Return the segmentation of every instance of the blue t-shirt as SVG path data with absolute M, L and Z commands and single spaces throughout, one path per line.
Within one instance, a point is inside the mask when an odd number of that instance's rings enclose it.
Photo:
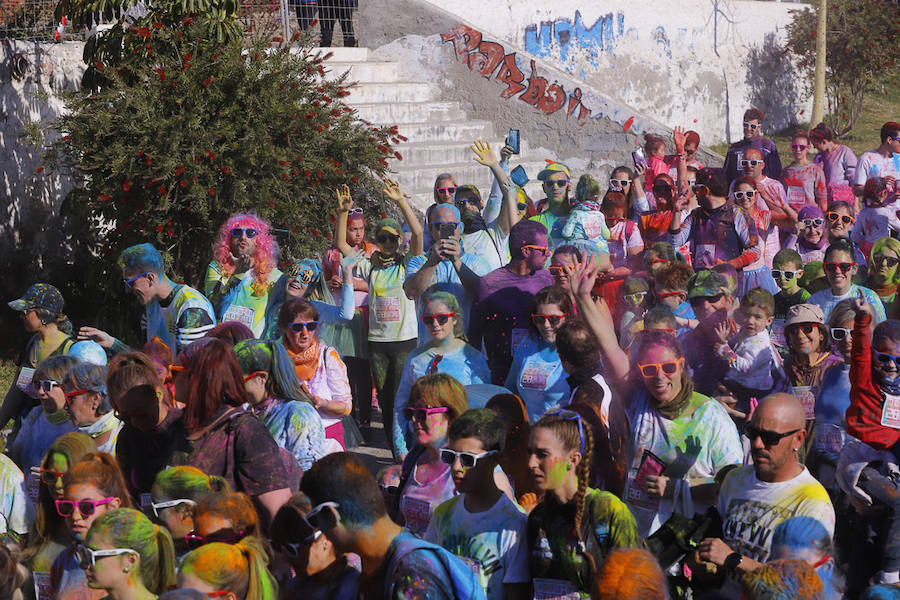
M 547 412 L 568 404 L 571 393 L 567 380 L 567 375 L 562 366 L 554 344 L 547 342 L 533 334 L 529 334 L 516 349 L 505 387 L 514 391 L 523 401 L 527 410 L 529 421 L 533 423 Z

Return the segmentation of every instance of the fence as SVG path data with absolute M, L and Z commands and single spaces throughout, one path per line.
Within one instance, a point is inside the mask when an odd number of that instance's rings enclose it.
M 246 0 L 241 3 L 240 18 L 248 37 L 259 38 L 276 43 L 291 39 L 296 31 L 308 31 L 320 46 L 355 46 L 358 23 L 358 13 L 355 0 L 321 0 L 310 2 L 306 0 Z M 55 21 L 53 14 L 57 0 L 0 0 L 0 39 L 19 39 L 39 41 L 82 39 L 84 33 L 65 26 Z M 340 29 L 340 35 L 336 35 L 336 29 Z

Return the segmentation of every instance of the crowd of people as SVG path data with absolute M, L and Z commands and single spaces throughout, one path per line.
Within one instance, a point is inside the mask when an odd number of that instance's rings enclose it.
M 613 169 L 606 182 L 551 161 L 538 175 L 545 197 L 532 199 L 509 176 L 515 149 L 474 142 L 474 158 L 493 173 L 489 196 L 445 172 L 436 177 L 433 203 L 420 219 L 396 183 L 386 179 L 383 192 L 394 216 L 375 220 L 355 206 L 348 186 L 336 190 L 334 246 L 320 256 L 285 262 L 270 224 L 254 214 L 234 214 L 221 226 L 204 280 L 195 288 L 168 278 L 161 253 L 149 243 L 123 249 L 117 259 L 125 287 L 143 306 L 144 343 L 136 348 L 90 324 L 73 327 L 58 288 L 37 282 L 10 304 L 30 337 L 0 411 L 0 422 L 13 422 L 0 461 L 0 597 L 71 600 L 221 599 L 634 599 L 718 598 L 779 599 L 900 598 L 900 217 L 900 123 L 884 124 L 879 148 L 858 158 L 822 124 L 792 136 L 793 161 L 784 168 L 775 145 L 762 135 L 763 114 L 752 108 L 744 114 L 744 139 L 732 145 L 721 169 L 698 163 L 699 135 L 676 127 L 670 140 L 647 134 L 643 160 Z M 395 463 L 375 474 L 352 449 L 362 444 L 387 446 Z M 372 421 L 375 407 L 381 410 L 384 441 Z

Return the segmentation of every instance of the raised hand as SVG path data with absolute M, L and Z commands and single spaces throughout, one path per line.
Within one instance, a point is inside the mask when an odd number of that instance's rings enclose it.
M 355 250 L 345 257 L 340 257 L 340 263 L 344 271 L 349 271 L 351 272 L 365 255 L 364 250 Z
M 676 148 L 676 152 L 679 154 L 683 154 L 686 141 L 686 137 L 684 128 L 680 126 L 676 126 L 673 130 L 673 140 L 675 144 Z
M 718 341 L 723 344 L 727 344 L 730 337 L 731 331 L 730 325 L 726 322 L 722 322 L 715 326 L 715 334 Z
M 77 336 L 77 340 L 90 340 L 94 341 L 104 348 L 111 348 L 115 341 L 113 337 L 104 331 L 92 327 L 84 326 L 79 329 Z
M 500 162 L 505 164 L 509 162 L 509 158 L 514 154 L 513 148 L 509 144 L 505 144 L 500 151 Z
M 856 314 L 871 314 L 871 308 L 868 302 L 860 289 L 859 291 L 858 289 L 857 296 L 853 298 L 852 307 Z
M 384 179 L 384 185 L 383 192 L 389 199 L 398 204 L 404 202 L 405 198 L 396 181 L 389 179 Z
M 353 202 L 349 187 L 346 183 L 340 187 L 335 189 L 335 192 L 338 204 L 338 211 L 341 213 L 349 212 L 352 207 Z
M 489 167 L 497 163 L 497 160 L 491 148 L 490 144 L 482 140 L 476 140 L 471 147 L 476 156 L 475 161 L 485 166 Z

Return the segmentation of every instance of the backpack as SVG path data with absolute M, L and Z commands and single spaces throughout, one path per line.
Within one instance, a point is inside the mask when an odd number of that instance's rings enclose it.
M 474 572 L 460 559 L 442 547 L 420 539 L 407 532 L 401 532 L 394 541 L 395 548 L 389 559 L 385 577 L 384 590 L 384 598 L 391 598 L 390 591 L 391 575 L 396 568 L 398 562 L 412 552 L 419 551 L 427 551 L 433 553 L 443 567 L 453 593 L 454 598 L 470 600 L 486 600 L 485 592 Z

